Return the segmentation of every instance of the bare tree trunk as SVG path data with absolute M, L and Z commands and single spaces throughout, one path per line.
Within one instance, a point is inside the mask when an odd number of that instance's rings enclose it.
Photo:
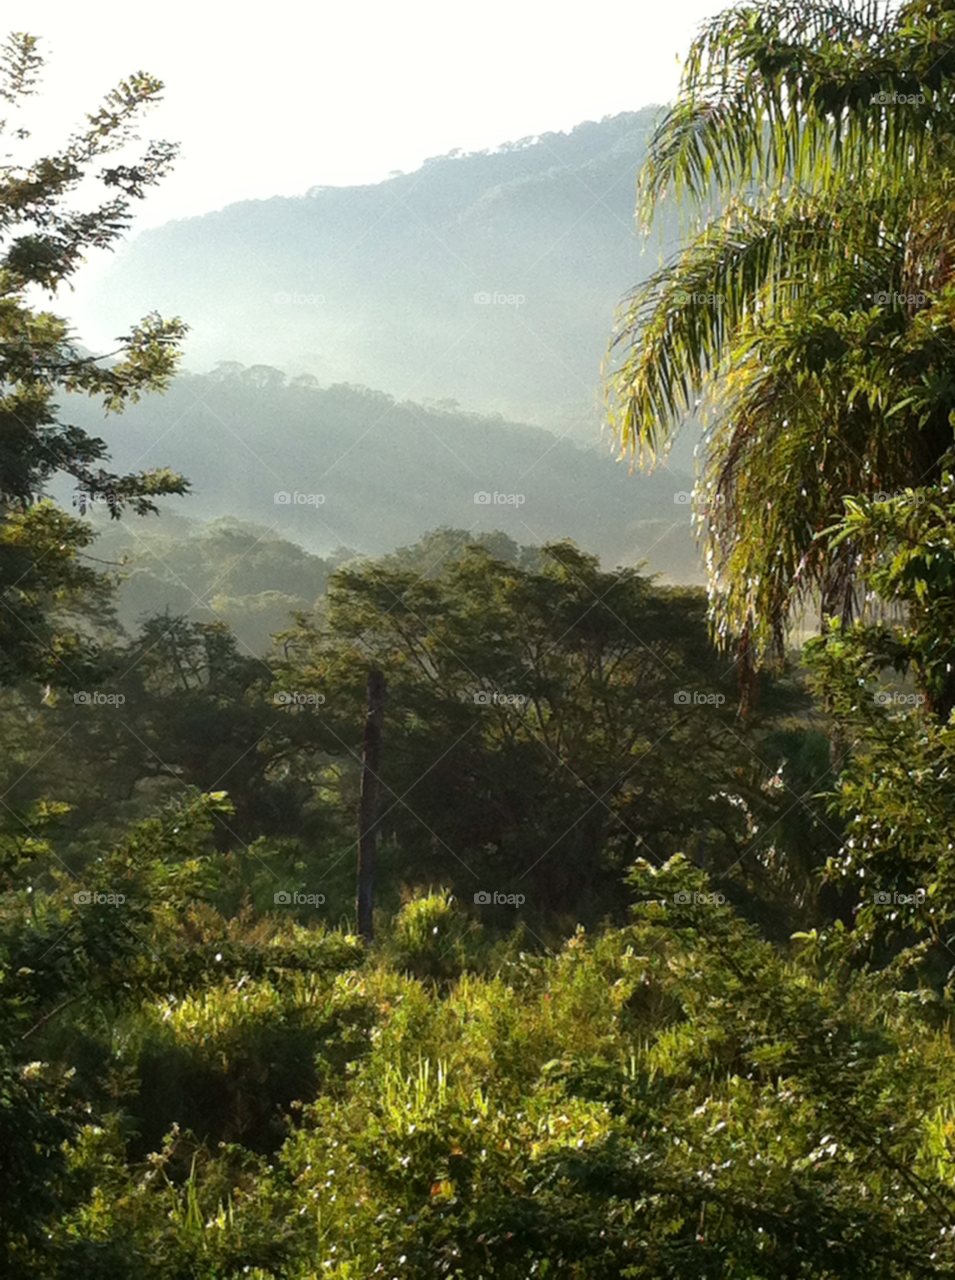
M 380 787 L 380 765 L 381 741 L 386 684 L 382 671 L 372 669 L 368 675 L 366 717 L 364 735 L 359 812 L 357 911 L 358 932 L 365 942 L 371 943 L 374 937 L 373 920 L 376 851 L 378 832 L 377 827 Z

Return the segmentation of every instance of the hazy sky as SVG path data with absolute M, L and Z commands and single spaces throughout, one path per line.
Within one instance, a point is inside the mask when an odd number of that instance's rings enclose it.
M 679 60 L 700 20 L 726 6 L 719 0 L 614 0 L 568 8 L 537 0 L 486 0 L 480 5 L 414 0 L 399 5 L 371 0 L 359 5 L 293 4 L 280 0 L 244 7 L 172 0 L 160 6 L 103 1 L 92 8 L 61 0 L 4 0 L 2 27 L 38 35 L 48 61 L 42 93 L 29 109 L 36 145 L 55 146 L 121 77 L 142 69 L 166 82 L 165 102 L 147 118 L 142 136 L 180 141 L 183 151 L 175 172 L 139 206 L 138 227 L 215 209 L 240 199 L 299 194 L 311 186 L 375 182 L 456 147 L 472 151 L 670 99 L 678 86 Z

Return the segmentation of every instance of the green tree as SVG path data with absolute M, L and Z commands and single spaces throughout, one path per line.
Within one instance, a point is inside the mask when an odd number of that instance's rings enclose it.
M 634 570 L 603 573 L 594 558 L 563 542 L 506 562 L 479 545 L 463 546 L 450 555 L 443 539 L 424 538 L 419 551 L 437 550 L 443 559 L 406 548 L 402 555 L 344 567 L 330 578 L 326 621 L 303 621 L 284 636 L 289 658 L 278 665 L 281 687 L 325 696 L 320 719 L 326 744 L 338 738 L 343 803 L 354 787 L 365 676 L 370 664 L 384 669 L 389 689 L 384 738 L 382 817 L 385 860 L 393 840 L 392 874 L 417 885 L 445 884 L 468 896 L 485 887 L 524 893 L 535 910 L 546 913 L 616 909 L 622 872 L 639 852 L 661 861 L 689 841 L 714 868 L 743 861 L 749 873 L 757 868 L 752 823 L 737 794 L 741 789 L 762 823 L 774 806 L 791 807 L 792 795 L 772 799 L 760 788 L 772 772 L 745 743 L 720 690 L 724 668 L 705 631 L 705 599 L 700 591 L 660 587 Z
M 667 114 L 653 139 L 641 181 L 643 217 L 652 218 L 667 190 L 688 198 L 693 237 L 684 252 L 633 294 L 611 348 L 609 387 L 621 445 L 652 460 L 703 395 L 712 411 L 698 516 L 709 562 L 713 623 L 724 640 L 736 639 L 745 669 L 783 653 L 787 629 L 810 599 L 827 614 L 850 618 L 859 600 L 853 545 L 826 538 L 847 495 L 889 492 L 937 478 L 953 438 L 951 414 L 955 411 L 955 310 L 952 140 L 955 8 L 926 0 L 891 7 L 866 3 L 797 5 L 781 2 L 733 7 L 705 24 L 686 61 L 680 100 Z M 708 219 L 706 199 L 722 200 L 722 213 Z
M 47 485 L 59 473 L 75 479 L 79 504 L 103 501 L 116 519 L 126 506 L 139 515 L 157 511 L 156 497 L 186 492 L 186 481 L 165 468 L 124 475 L 107 470 L 107 443 L 60 419 L 54 397 L 67 392 L 100 398 L 107 413 L 117 413 L 147 390 L 163 390 L 177 366 L 184 324 L 151 314 L 130 330 L 108 356 L 93 357 L 81 351 L 66 319 L 27 304 L 25 292 L 34 285 L 54 297 L 78 270 L 88 249 L 109 247 L 129 225 L 131 204 L 167 173 L 176 153 L 169 143 L 153 141 L 133 164 L 103 160 L 135 140 L 134 127 L 145 110 L 160 99 L 161 81 L 138 72 L 112 90 L 83 127 L 57 153 L 29 161 L 0 164 L 0 651 L 0 680 L 8 683 L 20 676 L 75 687 L 87 681 L 95 655 L 77 620 L 76 611 L 89 596 L 102 597 L 104 580 L 80 555 L 94 538 L 87 523 L 60 510 L 44 496 Z M 34 90 L 43 62 L 34 36 L 14 33 L 5 43 L 0 60 L 0 98 L 13 114 L 0 129 L 17 147 L 29 139 L 29 130 L 12 122 Z M 109 195 L 95 209 L 81 212 L 68 207 L 69 196 L 88 178 L 103 184 Z
M 847 499 L 845 516 L 830 532 L 835 543 L 851 541 L 859 557 L 859 574 L 866 587 L 898 621 L 845 625 L 834 619 L 826 633 L 806 646 L 817 697 L 851 747 L 830 798 L 833 810 L 846 819 L 846 837 L 828 865 L 829 879 L 851 890 L 857 912 L 855 935 L 860 950 L 869 949 L 881 961 L 913 946 L 912 961 L 939 988 L 952 978 L 955 915 L 951 907 L 955 878 L 955 805 L 949 780 L 955 763 L 955 726 L 953 722 L 952 634 L 955 623 L 955 475 L 947 469 L 939 482 L 884 501 Z

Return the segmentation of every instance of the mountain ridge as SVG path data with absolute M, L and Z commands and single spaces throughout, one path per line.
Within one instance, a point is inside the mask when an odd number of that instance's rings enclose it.
M 343 545 L 367 555 L 385 554 L 439 526 L 504 532 L 521 545 L 536 545 L 567 536 L 611 566 L 649 558 L 651 570 L 685 582 L 700 580 L 688 509 L 680 495 L 693 486 L 691 474 L 665 468 L 650 476 L 629 473 L 604 449 L 588 448 L 539 428 L 442 406 L 400 402 L 383 392 L 344 383 L 322 388 L 309 375 L 289 380 L 280 369 L 226 363 L 208 375 L 180 374 L 162 396 L 147 397 L 126 410 L 111 432 L 111 454 L 118 471 L 172 466 L 191 480 L 191 494 L 184 500 L 163 499 L 162 509 L 201 521 L 227 516 L 263 524 L 314 553 L 325 555 Z M 103 423 L 98 406 L 81 396 L 70 396 L 63 417 L 95 435 Z M 280 501 L 280 493 L 312 495 L 314 502 Z M 53 494 L 68 507 L 72 501 L 64 481 Z
M 643 108 L 483 152 L 431 157 L 416 171 L 356 187 L 313 186 L 305 195 L 246 201 L 143 231 L 120 251 L 95 296 L 82 302 L 81 329 L 111 334 L 148 308 L 182 316 L 192 328 L 185 347 L 188 368 L 207 368 L 222 360 L 271 364 L 291 374 L 311 373 L 323 383 L 350 382 L 379 387 L 402 399 L 455 399 L 475 410 L 543 426 L 585 441 L 597 439 L 601 422 L 600 368 L 620 301 L 656 265 L 634 223 L 636 176 L 659 108 Z M 664 220 L 663 250 L 677 234 Z

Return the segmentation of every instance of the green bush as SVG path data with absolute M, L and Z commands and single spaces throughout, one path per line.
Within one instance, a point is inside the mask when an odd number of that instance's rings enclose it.
M 441 890 L 436 893 L 417 894 L 400 908 L 386 937 L 384 953 L 395 968 L 421 979 L 446 980 L 460 975 L 467 963 L 469 951 L 465 941 L 470 937 L 472 955 L 478 926 L 468 920 L 448 891 Z

